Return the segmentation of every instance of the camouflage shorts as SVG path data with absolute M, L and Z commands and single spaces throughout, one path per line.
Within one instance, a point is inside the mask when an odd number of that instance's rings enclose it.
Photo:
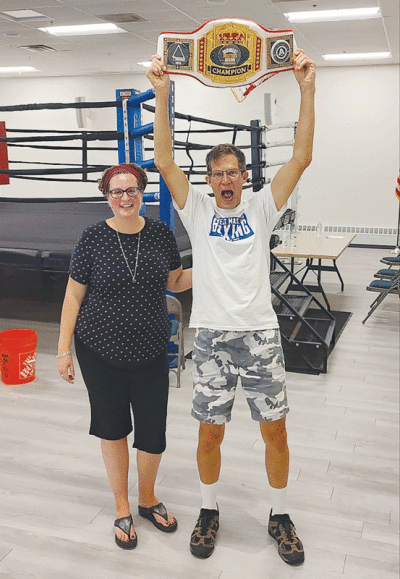
M 286 394 L 284 362 L 279 329 L 252 331 L 223 331 L 198 328 L 195 335 L 193 354 L 193 374 L 194 386 L 192 415 L 200 421 L 215 424 L 223 424 L 230 421 L 238 378 L 240 376 L 242 386 L 254 420 L 261 421 L 275 421 L 284 417 L 289 411 Z

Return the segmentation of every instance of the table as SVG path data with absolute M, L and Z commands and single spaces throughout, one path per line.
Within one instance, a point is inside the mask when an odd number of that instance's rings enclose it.
M 323 233 L 319 235 L 315 232 L 302 231 L 298 234 L 295 243 L 293 239 L 288 239 L 285 245 L 281 244 L 272 250 L 273 255 L 280 257 L 284 257 L 291 258 L 291 272 L 294 273 L 295 258 L 306 258 L 306 265 L 297 272 L 306 269 L 301 279 L 301 284 L 310 270 L 316 272 L 317 284 L 313 285 L 304 284 L 309 291 L 313 291 L 321 293 L 329 309 L 331 308 L 321 283 L 321 275 L 322 271 L 333 271 L 337 273 L 341 283 L 341 291 L 344 291 L 344 283 L 336 264 L 336 260 L 344 251 L 355 237 L 355 234 L 349 234 Z M 323 265 L 321 260 L 332 260 L 333 265 Z M 312 263 L 314 259 L 318 260 L 317 264 Z M 287 289 L 295 289 L 295 286 L 291 287 Z

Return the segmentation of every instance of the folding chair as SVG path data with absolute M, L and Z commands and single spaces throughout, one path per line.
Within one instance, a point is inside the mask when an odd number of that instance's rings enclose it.
M 396 266 L 400 266 L 400 255 L 398 256 L 390 256 L 382 258 L 380 261 L 385 264 L 391 266 L 389 267 Z
M 377 272 L 374 275 L 375 278 L 391 280 L 395 276 L 398 270 L 396 269 L 392 269 L 388 268 L 390 269 L 381 269 Z
M 371 282 L 367 287 L 367 291 L 379 292 L 380 295 L 374 300 L 366 317 L 362 322 L 364 324 L 369 317 L 373 313 L 386 297 L 390 293 L 396 293 L 400 296 L 400 269 L 395 271 L 395 275 L 392 276 L 391 279 L 377 279 Z
M 166 295 L 167 305 L 168 312 L 171 320 L 171 335 L 168 347 L 169 368 L 177 374 L 177 387 L 180 388 L 180 379 L 181 369 L 185 369 L 184 344 L 183 325 L 182 306 L 178 299 L 170 295 Z

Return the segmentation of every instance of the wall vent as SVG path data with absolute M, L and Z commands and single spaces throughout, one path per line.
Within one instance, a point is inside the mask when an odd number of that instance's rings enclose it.
M 146 22 L 147 20 L 139 15 L 132 13 L 122 13 L 118 14 L 108 14 L 97 16 L 103 20 L 114 23 L 118 23 L 141 22 Z
M 51 52 L 56 51 L 58 50 L 54 48 L 46 45 L 23 45 L 25 46 L 20 46 L 20 48 L 33 52 L 37 53 L 38 52 Z
M 373 227 L 351 226 L 347 226 L 327 225 L 323 227 L 323 231 L 327 233 L 351 233 L 358 234 L 381 235 L 397 235 L 397 228 Z M 298 228 L 299 231 L 316 231 L 316 224 L 312 225 L 299 225 Z
M 352 242 L 352 244 L 371 246 L 383 246 L 388 247 L 396 245 L 398 243 L 397 236 L 398 232 L 397 228 L 381 227 L 353 226 L 325 225 L 323 228 L 323 232 L 327 235 L 339 235 L 347 233 L 355 234 L 356 236 Z M 316 224 L 311 225 L 298 225 L 298 231 L 316 231 Z

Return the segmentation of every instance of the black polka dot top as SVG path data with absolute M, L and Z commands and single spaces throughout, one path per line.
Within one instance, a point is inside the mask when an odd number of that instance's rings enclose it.
M 169 271 L 180 268 L 181 262 L 175 238 L 171 230 L 165 223 L 145 217 L 145 225 L 140 234 L 140 246 L 136 277 L 134 283 L 121 251 L 116 231 L 104 221 L 90 227 L 83 232 L 75 248 L 71 259 L 70 270 L 71 279 L 89 287 L 79 312 L 75 329 L 75 336 L 95 352 L 114 365 L 123 368 L 135 368 L 147 365 L 161 353 L 167 346 L 170 334 L 170 323 L 166 305 L 165 292 Z M 119 233 L 120 239 L 131 270 L 135 272 L 135 265 L 139 234 L 127 234 Z

